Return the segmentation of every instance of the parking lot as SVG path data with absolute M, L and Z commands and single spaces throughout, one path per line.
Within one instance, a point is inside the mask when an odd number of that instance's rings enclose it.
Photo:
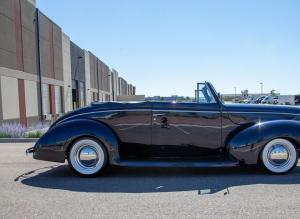
M 261 217 L 268 218 L 299 217 L 300 189 L 300 166 L 288 175 L 279 176 L 269 175 L 258 168 L 202 169 L 164 169 L 114 168 L 107 170 L 103 177 L 91 178 L 80 178 L 72 174 L 67 165 L 33 160 L 31 156 L 26 157 L 24 153 L 25 149 L 33 144 L 29 143 L 2 144 L 0 146 L 0 217 L 5 218 L 55 218 L 59 217 L 102 218 L 196 218 L 202 217 L 231 218 L 246 218 Z

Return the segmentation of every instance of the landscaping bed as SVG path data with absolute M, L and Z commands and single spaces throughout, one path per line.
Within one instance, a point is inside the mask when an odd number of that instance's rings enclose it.
M 33 125 L 27 127 L 22 125 L 19 123 L 2 123 L 0 126 L 0 140 L 3 139 L 37 139 L 41 137 L 48 129 L 49 125 L 44 123 L 40 123 Z

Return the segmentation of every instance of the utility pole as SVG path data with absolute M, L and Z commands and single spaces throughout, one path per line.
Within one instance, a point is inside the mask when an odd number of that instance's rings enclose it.
M 263 84 L 264 83 L 260 82 L 261 94 L 262 96 L 263 94 Z

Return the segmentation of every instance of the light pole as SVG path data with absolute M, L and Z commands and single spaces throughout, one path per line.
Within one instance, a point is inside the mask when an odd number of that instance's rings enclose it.
M 235 88 L 234 86 L 235 93 L 235 97 L 234 102 L 236 102 L 237 90 L 236 86 Z
M 262 96 L 263 94 L 263 84 L 264 83 L 260 82 L 261 94 Z

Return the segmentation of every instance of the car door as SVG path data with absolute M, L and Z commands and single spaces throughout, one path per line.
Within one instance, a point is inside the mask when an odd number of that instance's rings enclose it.
M 216 103 L 212 104 L 190 103 L 153 103 L 152 118 L 152 136 L 151 140 L 152 148 L 157 150 L 151 153 L 159 157 L 166 157 L 173 158 L 177 157 L 186 158 L 207 158 L 216 157 L 221 155 L 221 114 L 219 105 Z

